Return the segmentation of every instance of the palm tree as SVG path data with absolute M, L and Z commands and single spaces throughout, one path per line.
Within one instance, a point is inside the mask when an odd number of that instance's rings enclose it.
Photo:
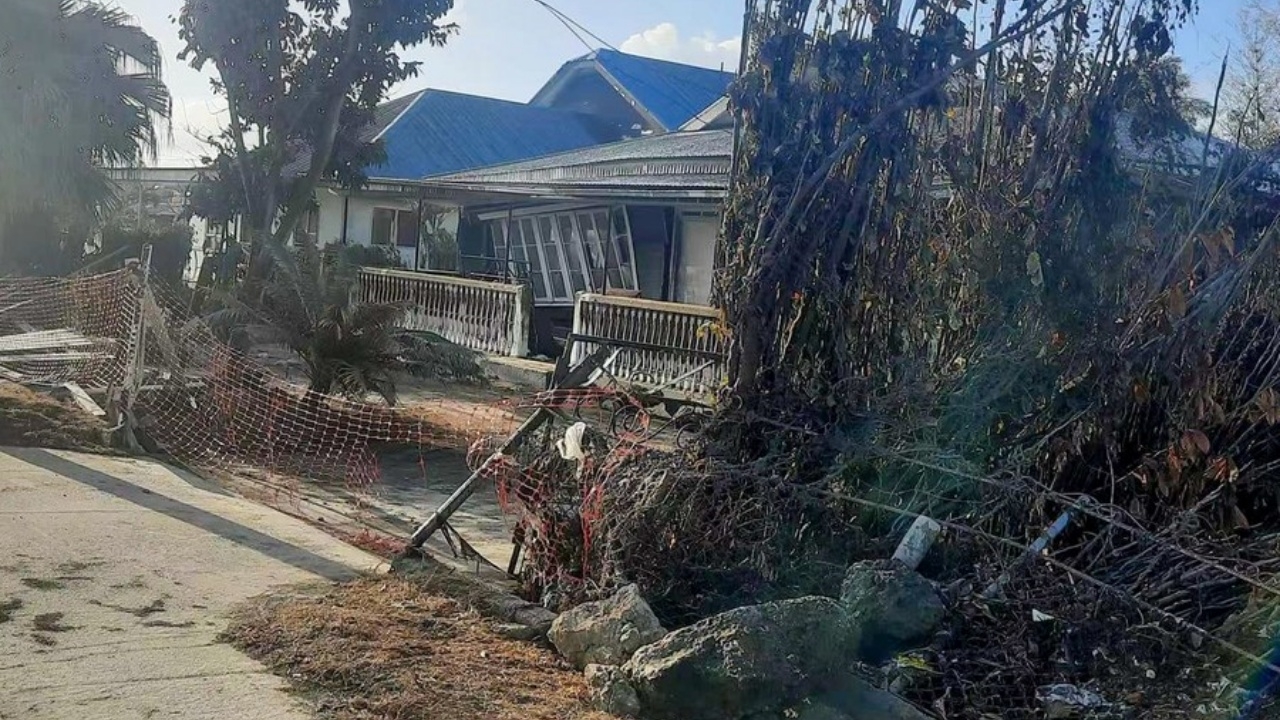
M 484 374 L 475 354 L 434 334 L 403 331 L 397 326 L 406 308 L 401 304 L 362 303 L 357 266 L 321 252 L 313 243 L 303 242 L 293 250 L 271 242 L 264 245 L 274 267 L 266 279 L 248 279 L 235 296 L 223 299 L 226 307 L 210 315 L 208 321 L 217 333 L 235 345 L 273 345 L 293 351 L 303 363 L 310 382 L 307 395 L 315 401 L 333 392 L 360 401 L 372 393 L 382 396 L 390 406 L 396 403 L 395 373 L 404 372 L 419 376 L 470 382 L 482 381 Z
M 162 59 L 158 44 L 122 11 L 84 0 L 7 0 L 0 28 L 0 123 L 0 251 L 6 250 L 2 227 L 17 213 L 35 210 L 49 214 L 96 217 L 114 201 L 114 190 L 104 168 L 134 165 L 155 154 L 159 134 L 157 129 L 171 114 L 170 96 L 161 79 Z

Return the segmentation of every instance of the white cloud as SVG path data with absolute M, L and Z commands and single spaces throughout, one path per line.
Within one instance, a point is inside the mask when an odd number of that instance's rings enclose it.
M 171 120 L 172 135 L 162 138 L 158 152 L 157 164 L 164 166 L 196 166 L 202 156 L 210 153 L 209 146 L 204 142 L 206 138 L 217 133 L 225 122 L 225 103 L 211 97 L 186 97 L 173 98 L 173 116 Z
M 471 4 L 470 0 L 454 0 L 452 8 L 446 14 L 440 18 L 439 23 L 444 24 L 453 23 L 463 27 L 469 23 L 471 16 L 468 10 Z
M 618 49 L 628 53 L 706 67 L 736 71 L 741 50 L 741 37 L 720 40 L 710 32 L 683 38 L 677 26 L 669 22 L 665 22 L 629 37 Z

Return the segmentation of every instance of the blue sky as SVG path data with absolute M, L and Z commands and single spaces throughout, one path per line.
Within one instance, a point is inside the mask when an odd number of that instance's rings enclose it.
M 409 56 L 425 61 L 422 76 L 397 89 L 397 94 L 427 86 L 522 101 L 529 99 L 563 62 L 588 52 L 586 47 L 535 0 L 456 0 L 452 18 L 462 30 L 445 48 L 415 49 Z M 736 66 L 744 0 L 549 0 L 556 7 L 619 49 L 644 55 L 713 67 Z M 160 42 L 169 62 L 165 75 L 176 100 L 172 140 L 161 149 L 159 163 L 171 165 L 196 164 L 204 146 L 198 138 L 216 128 L 224 105 L 210 93 L 207 79 L 176 60 L 180 45 L 172 20 L 182 0 L 114 0 Z M 1203 8 L 1193 26 L 1182 30 L 1177 39 L 1177 51 L 1183 55 L 1198 94 L 1210 95 L 1216 80 L 1218 65 L 1232 38 L 1232 25 L 1238 8 L 1245 0 L 1200 0 Z

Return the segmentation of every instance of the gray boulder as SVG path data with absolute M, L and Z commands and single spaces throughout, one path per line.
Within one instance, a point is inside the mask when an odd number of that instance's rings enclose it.
M 636 650 L 662 638 L 666 632 L 634 584 L 623 588 L 606 600 L 585 604 L 561 614 L 551 625 L 548 638 L 558 651 L 576 667 L 582 669 L 591 664 L 606 665 L 620 665 L 628 660 Z
M 854 720 L 850 716 L 830 706 L 820 702 L 809 702 L 793 710 L 796 720 Z
M 740 718 L 777 713 L 800 702 L 822 688 L 851 662 L 859 633 L 840 603 L 828 598 L 810 597 L 735 609 L 670 634 L 654 644 L 641 648 L 623 668 L 638 696 L 645 716 L 657 720 L 685 720 L 691 718 Z
M 532 627 L 516 623 L 499 623 L 491 627 L 494 633 L 506 639 L 510 640 L 526 642 L 532 642 L 537 640 L 544 635 L 537 627 Z
M 641 710 L 636 692 L 630 685 L 619 667 L 591 664 L 585 668 L 585 679 L 590 691 L 593 707 L 616 717 L 629 718 L 639 716 Z
M 841 600 L 855 622 L 863 629 L 859 655 L 866 662 L 877 663 L 928 638 L 934 633 L 945 616 L 946 608 L 932 583 L 922 576 L 896 562 L 861 562 L 849 568 L 842 585 Z
M 817 704 L 858 720 L 929 720 L 928 716 L 900 697 L 890 692 L 880 689 L 861 677 L 847 672 L 837 680 L 829 684 L 826 691 L 814 699 Z M 815 720 L 821 717 L 815 715 Z

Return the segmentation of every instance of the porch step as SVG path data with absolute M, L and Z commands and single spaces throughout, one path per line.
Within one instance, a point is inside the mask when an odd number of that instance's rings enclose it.
M 541 391 L 547 388 L 555 369 L 555 362 L 491 355 L 486 357 L 486 368 L 489 375 L 502 382 L 523 390 Z

